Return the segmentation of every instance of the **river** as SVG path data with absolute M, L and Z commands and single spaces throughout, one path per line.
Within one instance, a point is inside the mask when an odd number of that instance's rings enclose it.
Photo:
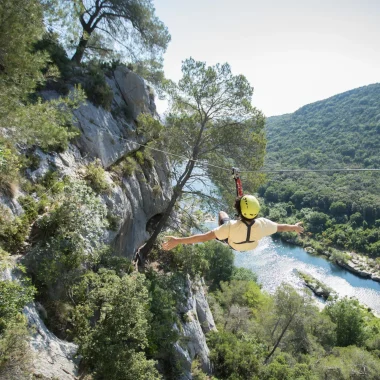
M 302 248 L 287 244 L 279 240 L 274 241 L 270 236 L 261 240 L 258 247 L 254 251 L 242 252 L 235 252 L 235 265 L 238 267 L 244 267 L 252 270 L 258 277 L 258 281 L 262 286 L 263 290 L 273 293 L 282 282 L 287 282 L 299 289 L 303 287 L 302 282 L 296 274 L 296 269 L 311 275 L 331 288 L 341 297 L 347 296 L 351 297 L 355 297 L 363 304 L 371 308 L 376 314 L 380 314 L 380 283 L 369 279 L 364 279 L 357 276 L 321 257 L 315 256 L 308 253 Z

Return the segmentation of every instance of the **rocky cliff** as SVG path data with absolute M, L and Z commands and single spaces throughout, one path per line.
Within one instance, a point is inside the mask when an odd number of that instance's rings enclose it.
M 149 230 L 164 210 L 172 193 L 169 175 L 170 168 L 166 155 L 153 151 L 154 164 L 149 170 L 143 168 L 121 178 L 116 176 L 112 168 L 124 158 L 139 149 L 146 141 L 144 136 L 138 134 L 137 116 L 142 112 L 149 113 L 156 117 L 154 101 L 145 82 L 140 77 L 124 67 L 119 67 L 106 79 L 114 94 L 110 112 L 87 101 L 78 109 L 74 111 L 81 134 L 63 153 L 45 153 L 38 149 L 33 152 L 38 158 L 39 163 L 37 168 L 27 170 L 27 176 L 32 182 L 36 182 L 52 169 L 58 172 L 60 176 L 83 177 L 85 168 L 88 164 L 97 160 L 105 170 L 106 180 L 110 186 L 110 191 L 102 196 L 102 200 L 106 205 L 108 210 L 117 220 L 115 228 L 105 233 L 105 242 L 112 245 L 116 254 L 132 259 L 136 249 L 144 243 L 149 236 Z M 187 286 L 187 304 L 178 313 L 187 316 L 181 325 L 176 327 L 186 339 L 186 343 L 176 343 L 177 358 L 182 362 L 184 369 L 183 379 L 191 379 L 191 363 L 194 358 L 198 358 L 204 371 L 211 372 L 211 367 L 204 333 L 216 328 L 201 283 L 194 284 L 189 280 Z M 36 304 L 32 304 L 23 309 L 34 332 L 30 342 L 35 358 L 31 372 L 43 378 L 73 379 L 79 374 L 75 355 L 77 348 L 74 344 L 60 340 L 49 331 L 41 319 Z M 23 194 L 19 192 L 13 200 L 2 195 L 0 202 L 14 215 L 21 215 L 23 211 L 16 198 Z M 46 98 L 54 98 L 59 95 L 52 91 L 45 91 L 42 95 Z

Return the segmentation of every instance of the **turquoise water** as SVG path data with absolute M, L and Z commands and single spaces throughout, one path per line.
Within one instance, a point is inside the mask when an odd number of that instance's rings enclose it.
M 268 237 L 261 240 L 258 247 L 254 251 L 242 252 L 235 252 L 235 265 L 239 267 L 244 267 L 250 269 L 258 275 L 258 280 L 262 285 L 263 289 L 272 294 L 283 281 L 291 284 L 297 288 L 303 288 L 302 282 L 296 274 L 296 270 L 300 270 L 313 276 L 337 292 L 339 296 L 343 296 L 356 297 L 361 303 L 366 305 L 372 309 L 378 314 L 380 314 L 380 283 L 367 279 L 360 278 L 330 262 L 320 257 L 314 256 L 309 254 L 302 248 L 289 245 L 280 241 L 274 241 L 272 238 Z

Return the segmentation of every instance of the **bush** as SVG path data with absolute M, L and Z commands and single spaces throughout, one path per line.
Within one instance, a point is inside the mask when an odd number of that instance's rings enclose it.
M 116 215 L 112 214 L 109 212 L 108 211 L 107 216 L 108 226 L 109 230 L 113 231 L 117 231 L 119 227 L 120 221 L 120 217 L 119 217 Z
M 312 232 L 321 232 L 325 229 L 326 225 L 326 224 L 329 219 L 328 215 L 325 214 L 321 212 L 311 212 L 308 218 L 309 225 L 309 230 Z
M 172 260 L 171 265 L 173 269 L 189 275 L 191 278 L 195 278 L 197 276 L 203 276 L 209 269 L 209 263 L 205 256 L 204 251 L 196 246 L 188 245 L 179 245 L 170 252 L 171 260 Z
M 143 351 L 148 345 L 147 333 L 149 312 L 148 291 L 145 285 L 145 279 L 143 275 L 137 274 L 120 278 L 112 271 L 101 269 L 98 274 L 89 273 L 84 276 L 82 281 L 74 290 L 74 295 L 77 305 L 73 314 L 72 321 L 79 345 L 79 353 L 83 356 L 83 360 L 88 367 L 96 373 L 97 377 L 112 380 L 123 379 L 127 380 L 144 379 L 148 380 L 161 379 L 155 367 L 155 362 L 147 359 Z
M 29 335 L 27 328 L 26 318 L 22 314 L 22 310 L 25 305 L 32 301 L 35 293 L 35 288 L 31 286 L 29 280 L 25 279 L 22 283 L 6 280 L 0 281 L 0 379 L 23 379 L 29 367 L 31 358 L 28 341 Z M 1 258 L 2 260 L 6 259 L 7 255 L 3 250 Z
M 380 368 L 379 359 L 375 356 L 363 349 L 353 346 L 348 347 L 335 347 L 330 355 L 320 358 L 315 365 L 315 371 L 319 378 L 327 379 L 357 379 L 376 380 L 379 378 Z
M 105 170 L 101 167 L 99 162 L 95 162 L 97 163 L 92 163 L 88 165 L 86 169 L 86 173 L 84 178 L 88 185 L 98 194 L 106 193 L 110 193 L 111 189 L 109 184 L 106 179 Z
M 59 37 L 58 34 L 50 32 L 46 32 L 41 40 L 38 41 L 34 46 L 35 51 L 46 51 L 49 55 L 51 59 L 52 64 L 56 65 L 60 72 L 62 79 L 69 79 L 72 71 L 71 68 L 71 60 L 69 59 L 65 50 L 58 40 Z M 44 70 L 47 71 L 49 66 Z
M 28 303 L 32 301 L 35 291 L 35 287 L 30 286 L 26 281 L 24 285 L 14 281 L 0 281 L 0 297 L 1 301 L 0 306 L 0 335 L 7 327 L 9 322 L 15 319 L 21 312 L 24 306 Z
M 87 267 L 94 265 L 99 262 L 99 250 L 102 246 L 102 236 L 107 225 L 106 216 L 106 208 L 92 190 L 81 181 L 73 181 L 66 184 L 63 194 L 59 197 L 58 204 L 50 213 L 43 216 L 36 222 L 36 238 L 38 242 L 32 249 L 27 258 L 27 266 L 34 274 L 40 285 L 51 287 L 59 282 L 65 288 Z
M 140 166 L 143 166 L 145 164 L 150 168 L 152 168 L 154 165 L 155 161 L 151 154 L 151 153 L 149 150 L 141 149 L 135 152 L 135 158 L 137 162 Z
M 32 363 L 32 359 L 31 350 L 29 344 L 29 340 L 30 336 L 28 331 L 26 318 L 23 315 L 19 314 L 7 323 L 7 327 L 0 335 L 0 378 L 6 380 L 11 380 L 15 379 L 22 380 L 30 379 L 29 369 Z
M 27 238 L 29 231 L 30 223 L 27 214 L 20 217 L 13 217 L 7 209 L 0 205 L 0 246 L 4 249 L 12 254 L 15 254 L 21 250 Z
M 212 331 L 208 336 L 207 342 L 210 348 L 210 358 L 214 366 L 215 374 L 218 378 L 225 379 L 237 379 L 235 380 L 251 379 L 255 378 L 258 374 L 260 366 L 257 353 L 258 349 L 254 343 L 240 340 L 232 333 L 222 331 L 218 333 Z
M 234 267 L 233 270 L 231 278 L 231 280 L 248 281 L 252 281 L 257 283 L 257 275 L 249 269 L 242 267 Z
M 19 174 L 18 173 L 20 164 L 18 156 L 15 150 L 11 144 L 6 140 L 0 137 L 0 193 L 1 193 L 12 198 L 16 195 L 16 185 L 18 181 Z
M 358 301 L 346 298 L 340 300 L 331 302 L 325 307 L 324 311 L 336 325 L 337 346 L 344 347 L 351 345 L 355 345 L 359 346 L 364 342 L 365 336 L 365 327 L 363 323 L 363 313 L 360 308 Z
M 137 164 L 135 160 L 131 157 L 126 157 L 123 159 L 117 164 L 112 167 L 112 171 L 113 171 L 121 178 L 130 176 L 136 171 L 137 167 Z
M 88 67 L 88 75 L 85 82 L 84 89 L 86 93 L 88 99 L 96 105 L 100 106 L 109 111 L 111 108 L 113 98 L 113 94 L 112 90 L 106 81 L 105 76 L 101 68 L 97 65 L 91 62 Z
M 195 249 L 199 251 L 201 256 L 204 256 L 208 263 L 208 269 L 205 273 L 205 278 L 207 283 L 210 287 L 210 291 L 219 288 L 220 282 L 224 281 L 225 282 L 230 280 L 232 276 L 233 270 L 234 255 L 231 249 L 226 245 L 220 242 L 216 241 L 211 241 L 204 244 L 195 246 Z
M 149 308 L 150 314 L 149 319 L 149 327 L 147 335 L 148 339 L 148 345 L 146 350 L 148 357 L 160 360 L 160 364 L 164 366 L 167 378 L 176 378 L 177 368 L 173 362 L 174 350 L 174 343 L 180 338 L 180 334 L 174 327 L 175 323 L 179 326 L 177 311 L 177 306 L 183 303 L 185 297 L 181 290 L 185 288 L 185 277 L 173 273 L 169 275 L 155 272 L 152 270 L 147 273 L 148 280 L 146 285 L 149 292 Z

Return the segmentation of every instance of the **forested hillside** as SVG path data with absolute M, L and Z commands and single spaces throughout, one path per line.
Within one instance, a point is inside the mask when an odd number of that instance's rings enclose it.
M 268 142 L 265 168 L 275 170 L 298 169 L 328 170 L 335 169 L 363 169 L 380 168 L 380 84 L 374 84 L 369 86 L 358 88 L 303 107 L 291 114 L 267 118 L 267 136 Z M 338 171 L 268 174 L 268 183 L 260 189 L 260 193 L 267 201 L 276 203 L 276 209 L 272 211 L 272 217 L 277 218 L 288 216 L 306 219 L 310 233 L 319 234 L 318 239 L 327 245 L 356 250 L 376 256 L 380 256 L 379 237 L 378 231 L 380 220 L 380 173 L 373 171 L 358 171 L 352 172 Z

